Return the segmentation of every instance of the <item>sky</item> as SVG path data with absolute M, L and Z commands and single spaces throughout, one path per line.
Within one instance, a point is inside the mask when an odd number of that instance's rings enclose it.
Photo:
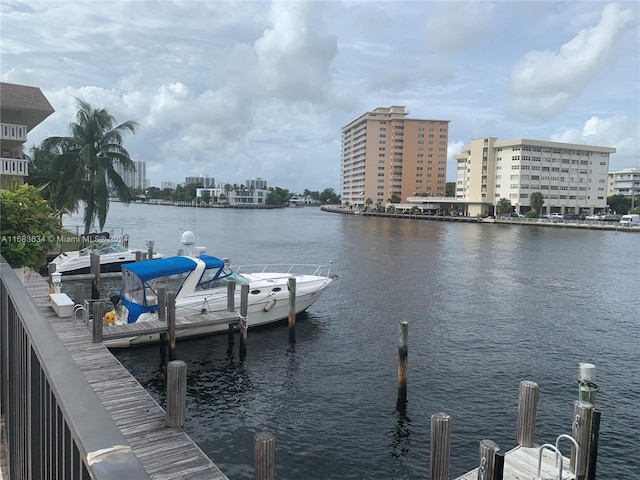
M 183 182 L 186 176 L 210 175 L 218 183 L 244 184 L 247 179 L 262 178 L 270 185 L 298 193 L 332 188 L 340 195 L 341 128 L 364 113 L 378 107 L 405 106 L 410 118 L 450 120 L 447 181 L 455 180 L 454 155 L 473 138 L 494 137 L 503 140 L 523 138 L 614 147 L 609 170 L 640 166 L 640 2 L 556 1 L 229 1 L 34 1 L 0 0 L 0 80 L 40 88 L 56 111 L 29 134 L 27 148 L 50 136 L 67 136 L 69 124 L 75 121 L 77 97 L 97 108 L 106 108 L 120 124 L 131 119 L 139 124 L 136 134 L 125 137 L 124 145 L 133 160 L 145 161 L 151 186 L 161 187 L 161 181 Z

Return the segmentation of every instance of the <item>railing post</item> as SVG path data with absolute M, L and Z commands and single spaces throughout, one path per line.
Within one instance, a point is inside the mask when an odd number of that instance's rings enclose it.
M 534 382 L 525 380 L 520 382 L 519 390 L 518 413 L 516 431 L 516 445 L 530 448 L 534 446 L 535 427 L 537 406 L 539 395 L 539 386 Z
M 185 423 L 186 409 L 186 397 L 187 367 L 186 362 L 179 360 L 172 360 L 167 365 L 167 394 L 166 417 L 166 426 L 172 428 L 179 427 L 183 427 Z

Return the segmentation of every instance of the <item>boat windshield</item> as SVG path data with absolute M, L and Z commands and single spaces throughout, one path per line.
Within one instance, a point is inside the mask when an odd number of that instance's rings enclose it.
M 236 273 L 231 269 L 227 267 L 223 267 L 219 268 L 209 268 L 205 270 L 195 290 L 206 290 L 221 287 L 226 287 L 228 283 L 233 281 L 237 285 L 249 284 L 249 281 L 241 275 Z
M 139 305 L 143 305 L 148 307 L 157 306 L 158 301 L 158 297 L 157 293 L 158 289 L 164 287 L 166 292 L 172 291 L 178 294 L 186 278 L 192 272 L 182 272 L 169 275 L 151 278 L 146 281 L 126 270 L 124 270 L 121 295 L 125 300 Z
M 87 247 L 79 251 L 79 256 L 87 256 L 93 253 L 100 255 L 115 253 L 121 253 L 126 252 L 129 250 L 119 243 L 101 242 L 96 242 L 98 243 L 93 243 Z

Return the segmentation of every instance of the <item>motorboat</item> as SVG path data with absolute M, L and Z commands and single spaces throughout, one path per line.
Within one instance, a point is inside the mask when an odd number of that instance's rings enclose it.
M 96 240 L 83 249 L 61 253 L 50 262 L 56 265 L 56 271 L 64 275 L 90 273 L 91 254 L 94 253 L 98 255 L 100 259 L 100 270 L 102 273 L 109 272 L 119 272 L 123 264 L 131 263 L 136 261 L 136 251 L 123 246 L 120 242 L 105 240 Z M 163 257 L 161 253 L 154 252 L 153 259 L 159 259 Z
M 304 199 L 301 198 L 297 196 L 293 196 L 288 202 L 288 206 L 291 207 L 304 207 L 305 203 Z
M 336 277 L 330 273 L 331 265 L 276 265 L 242 266 L 234 270 L 226 261 L 200 252 L 194 255 L 179 255 L 158 260 L 137 262 L 122 266 L 123 279 L 120 293 L 110 298 L 114 306 L 114 324 L 119 325 L 158 320 L 158 295 L 161 287 L 167 292 L 175 292 L 175 319 L 190 318 L 194 315 L 228 311 L 229 282 L 235 282 L 234 302 L 236 309 L 241 303 L 241 285 L 249 285 L 246 322 L 247 328 L 274 323 L 289 317 L 289 278 L 296 278 L 295 314 L 307 310 L 331 284 Z M 160 341 L 160 334 L 138 334 L 131 337 L 103 341 L 107 347 L 125 347 Z M 177 330 L 176 338 L 199 336 L 228 331 L 228 324 L 217 324 Z M 104 325 L 104 332 L 108 333 L 110 325 Z

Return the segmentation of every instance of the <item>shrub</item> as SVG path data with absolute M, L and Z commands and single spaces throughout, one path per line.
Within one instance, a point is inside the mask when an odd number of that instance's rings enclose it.
M 38 189 L 26 184 L 12 190 L 0 190 L 0 252 L 5 259 L 13 268 L 26 267 L 38 270 L 46 264 L 46 254 L 55 247 L 57 238 L 60 232 L 59 220 L 53 211 L 41 197 Z
M 538 216 L 536 212 L 537 211 L 530 210 L 525 213 L 525 218 L 537 218 Z

